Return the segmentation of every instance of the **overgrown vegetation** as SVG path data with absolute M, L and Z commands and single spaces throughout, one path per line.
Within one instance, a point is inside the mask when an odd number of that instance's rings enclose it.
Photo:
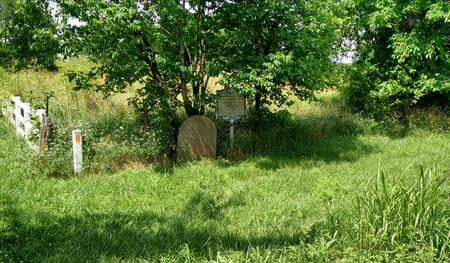
M 140 167 L 153 163 L 168 163 L 172 157 L 174 139 L 172 126 L 163 119 L 158 119 L 154 116 L 153 126 L 141 126 L 141 117 L 128 102 L 132 94 L 119 94 L 105 99 L 102 95 L 91 91 L 72 91 L 72 85 L 65 80 L 65 73 L 75 70 L 80 71 L 87 71 L 91 66 L 87 60 L 75 59 L 67 62 L 59 61 L 60 72 L 50 72 L 29 70 L 13 74 L 0 70 L 2 98 L 7 101 L 10 95 L 20 95 L 35 108 L 44 107 L 44 101 L 47 94 L 54 94 L 50 101 L 50 115 L 56 128 L 51 149 L 37 161 L 42 173 L 54 177 L 66 177 L 71 175 L 71 130 L 78 128 L 83 131 L 86 163 L 85 170 L 87 174 L 118 172 L 127 167 Z M 449 116 L 437 107 L 427 110 L 417 110 L 410 116 L 408 124 L 398 122 L 395 118 L 379 121 L 350 113 L 344 106 L 344 102 L 339 95 L 332 91 L 318 93 L 316 102 L 297 102 L 290 107 L 260 109 L 260 115 L 250 111 L 250 117 L 239 122 L 236 131 L 236 145 L 230 153 L 227 122 L 216 121 L 219 133 L 219 158 L 239 160 L 252 156 L 269 154 L 280 159 L 308 156 L 312 153 L 333 161 L 337 152 L 327 149 L 327 145 L 332 144 L 334 139 L 345 139 L 348 148 L 354 147 L 354 138 L 366 134 L 376 134 L 400 137 L 417 130 L 439 132 L 448 130 Z
M 450 73 L 450 5 L 448 1 L 375 1 L 357 0 L 347 2 L 349 9 L 348 24 L 350 33 L 347 37 L 347 41 L 352 41 L 356 50 L 355 62 L 350 68 L 350 80 L 344 90 L 350 103 L 354 107 L 380 119 L 395 112 L 404 118 L 411 107 L 436 105 L 449 106 Z
M 335 136 L 325 131 L 316 141 L 307 136 L 301 142 L 305 149 L 301 151 L 298 145 L 292 146 L 289 154 L 283 154 L 286 148 L 234 162 L 224 160 L 189 163 L 176 167 L 157 165 L 126 170 L 115 175 L 84 175 L 80 178 L 53 179 L 44 176 L 35 169 L 36 164 L 26 145 L 14 136 L 2 118 L 0 126 L 0 247 L 2 261 L 60 262 L 101 261 L 113 262 L 180 261 L 213 261 L 217 262 L 242 261 L 287 262 L 297 261 L 332 262 L 448 262 L 450 254 L 449 241 L 450 228 L 448 160 L 449 156 L 449 136 L 445 133 L 418 131 L 402 138 L 361 133 Z M 324 122 L 312 115 L 308 120 L 321 128 Z M 303 105 L 304 112 L 314 106 Z M 423 170 L 418 164 L 433 168 Z
M 414 183 L 404 182 L 405 178 L 399 177 L 390 182 L 383 172 L 379 171 L 377 181 L 373 183 L 372 189 L 364 190 L 362 195 L 356 197 L 357 211 L 361 217 L 355 225 L 362 248 L 376 247 L 387 249 L 392 246 L 406 245 L 409 249 L 413 249 L 416 244 L 424 244 L 433 250 L 429 251 L 436 253 L 441 257 L 445 257 L 449 250 L 448 235 L 450 231 L 450 210 L 446 198 L 449 194 L 441 189 L 448 178 L 442 176 L 436 168 L 426 170 L 422 168 L 418 174 Z
M 429 262 L 439 260 L 446 260 L 449 256 L 450 210 L 448 204 L 448 192 L 444 188 L 448 188 L 448 177 L 444 175 L 435 167 L 428 169 L 420 168 L 417 175 L 411 175 L 409 169 L 396 178 L 387 175 L 379 168 L 377 177 L 373 177 L 366 185 L 361 185 L 352 202 L 351 214 L 345 214 L 333 211 L 328 216 L 327 226 L 332 228 L 337 244 L 343 240 L 351 241 L 358 245 L 359 249 L 370 251 L 385 251 L 381 254 L 368 256 L 374 261 L 420 261 Z
M 29 70 L 11 74 L 4 71 L 0 71 L 0 87 L 2 99 L 8 101 L 10 96 L 14 95 L 21 96 L 25 101 L 30 102 L 33 108 L 44 108 L 46 95 L 51 94 L 50 103 L 50 116 L 54 126 L 54 133 L 49 152 L 41 155 L 37 161 L 40 172 L 46 175 L 56 177 L 66 177 L 72 174 L 71 162 L 72 158 L 71 150 L 71 133 L 73 129 L 82 129 L 87 173 L 108 173 L 118 171 L 125 167 L 142 166 L 156 160 L 164 159 L 169 151 L 168 140 L 172 139 L 164 129 L 163 125 L 145 129 L 140 125 L 141 121 L 139 116 L 131 109 L 128 103 L 128 94 L 122 94 L 107 99 L 93 91 L 83 91 L 75 92 L 65 78 L 65 73 L 71 70 L 88 70 L 91 66 L 86 60 L 76 59 L 69 62 L 58 61 L 59 72 L 50 72 Z
M 53 150 L 43 160 L 36 157 L 19 138 L 15 137 L 4 119 L 0 119 L 0 257 L 2 261 L 68 262 L 93 261 L 125 262 L 156 261 L 243 261 L 290 262 L 294 261 L 335 262 L 371 261 L 380 262 L 447 262 L 449 258 L 449 189 L 448 164 L 450 145 L 447 133 L 448 117 L 437 110 L 417 111 L 407 130 L 398 122 L 379 122 L 349 113 L 343 108 L 340 96 L 333 91 L 318 94 L 316 102 L 299 102 L 276 113 L 264 112 L 256 125 L 254 119 L 242 120 L 238 125 L 234 152 L 228 152 L 227 124 L 219 124 L 221 159 L 173 165 L 154 159 L 166 151 L 155 134 L 143 132 L 125 94 L 105 100 L 97 94 L 89 91 L 73 92 L 62 75 L 69 68 L 90 66 L 81 61 L 60 64 L 61 74 L 29 71 L 13 74 L 3 72 L 2 91 L 5 96 L 16 93 L 32 100 L 36 106 L 50 88 L 56 97 L 51 100 L 51 114 L 58 128 Z M 71 159 L 69 130 L 81 127 L 85 135 L 87 168 L 80 178 L 71 177 Z
M 35 108 L 44 107 L 44 98 L 50 97 L 50 115 L 55 127 L 49 150 L 36 155 L 15 135 L 6 120 L 0 116 L 0 262 L 199 262 L 450 262 L 450 191 L 448 162 L 450 158 L 448 101 L 449 79 L 449 3 L 445 1 L 381 1 L 351 0 L 337 3 L 332 1 L 183 1 L 95 1 L 0 0 L 0 66 L 0 96 L 1 101 L 18 94 Z M 228 146 L 228 123 L 216 119 L 219 135 L 217 160 L 172 163 L 177 129 L 184 117 L 199 114 L 211 115 L 215 97 L 211 82 L 234 88 L 247 95 L 251 105 L 249 116 L 238 121 L 234 148 Z M 84 149 L 84 170 L 80 176 L 72 177 L 71 130 L 82 129 Z M 353 65 L 339 65 L 333 61 L 346 46 L 356 50 Z M 55 60 L 58 51 L 72 60 Z

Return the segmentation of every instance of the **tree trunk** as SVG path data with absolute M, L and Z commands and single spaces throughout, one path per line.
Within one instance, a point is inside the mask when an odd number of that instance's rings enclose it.
M 255 120 L 253 123 L 253 130 L 256 131 L 258 130 L 260 121 L 262 117 L 262 111 L 261 113 L 262 105 L 262 95 L 260 91 L 259 92 L 260 87 L 258 86 L 256 86 L 255 101 Z
M 196 113 L 196 109 L 192 106 L 192 103 L 189 97 L 189 91 L 186 83 L 182 82 L 180 87 L 183 101 L 183 105 L 186 113 L 188 117 L 195 116 L 193 115 L 198 115 L 198 109 Z
M 178 141 L 178 137 L 179 129 L 181 125 L 180 121 L 177 117 L 177 116 L 176 112 L 173 112 L 171 117 L 170 118 L 170 125 L 172 128 L 173 129 L 172 134 L 172 144 L 170 148 L 169 149 L 168 156 L 170 160 L 175 161 L 176 161 L 177 157 L 176 150 Z
M 192 111 L 194 115 L 199 115 L 200 113 L 201 104 L 199 100 L 200 100 L 200 96 L 199 91 L 200 93 L 200 86 L 199 88 L 200 83 L 199 82 L 195 82 L 192 84 L 193 94 L 193 107 Z

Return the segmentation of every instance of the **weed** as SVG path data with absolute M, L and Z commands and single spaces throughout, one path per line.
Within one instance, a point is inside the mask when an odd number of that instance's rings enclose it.
M 395 178 L 389 177 L 379 168 L 376 180 L 372 180 L 367 184 L 363 184 L 355 195 L 352 210 L 345 212 L 334 209 L 332 213 L 328 213 L 326 227 L 332 233 L 338 234 L 341 245 L 349 246 L 346 242 L 354 242 L 358 250 L 369 251 L 376 261 L 397 261 L 400 257 L 402 260 L 413 261 L 418 260 L 422 257 L 437 260 L 444 262 L 449 259 L 450 247 L 450 207 L 448 198 L 449 192 L 444 188 L 444 184 L 448 178 L 444 177 L 437 167 L 429 169 L 420 168 L 414 183 L 411 184 L 410 169 L 406 169 L 404 174 Z
M 438 168 L 426 169 L 421 168 L 415 184 L 407 184 L 401 176 L 389 185 L 385 173 L 380 170 L 373 188 L 365 190 L 362 195 L 357 195 L 357 213 L 361 216 L 358 224 L 355 225 L 355 229 L 358 234 L 357 238 L 363 248 L 376 246 L 384 249 L 402 244 L 410 245 L 420 243 L 427 244 L 441 254 L 445 251 L 450 251 L 450 212 L 448 194 L 442 188 L 446 178 L 439 174 Z
M 141 129 L 138 125 L 139 119 L 127 105 L 127 94 L 103 100 L 100 95 L 86 91 L 74 93 L 60 75 L 71 65 L 64 62 L 60 73 L 24 72 L 14 74 L 0 73 L 0 96 L 9 96 L 17 92 L 39 104 L 40 96 L 52 89 L 58 97 L 51 101 L 52 117 L 57 128 L 50 151 L 40 159 L 34 156 L 0 116 L 0 261 L 15 262 L 237 262 L 449 262 L 449 204 L 448 161 L 450 157 L 450 137 L 446 132 L 446 126 L 437 122 L 442 115 L 430 112 L 435 118 L 429 128 L 426 117 L 410 122 L 408 131 L 397 137 L 403 127 L 391 122 L 384 123 L 342 110 L 340 97 L 332 92 L 321 93 L 314 103 L 299 102 L 277 114 L 266 112 L 256 126 L 252 118 L 242 120 L 236 129 L 235 150 L 228 159 L 208 160 L 172 165 L 151 164 L 168 150 L 161 133 L 164 129 Z M 84 136 L 86 171 L 79 177 L 71 177 L 71 129 L 81 128 Z M 226 159 L 228 152 L 228 132 L 226 123 L 219 123 L 221 153 Z M 426 167 L 443 167 L 414 171 L 407 165 L 420 163 Z M 72 66 L 82 69 L 89 66 L 75 61 Z M 379 167 L 379 162 L 383 163 L 383 173 Z

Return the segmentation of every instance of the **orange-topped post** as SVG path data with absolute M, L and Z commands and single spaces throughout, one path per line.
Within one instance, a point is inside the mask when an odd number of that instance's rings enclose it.
M 82 135 L 80 130 L 76 130 L 72 131 L 73 151 L 73 158 L 74 172 L 76 175 L 80 174 L 82 169 L 83 163 L 82 144 Z

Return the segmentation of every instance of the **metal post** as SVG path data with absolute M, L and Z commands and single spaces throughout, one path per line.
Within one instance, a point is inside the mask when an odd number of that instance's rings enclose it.
M 234 150 L 233 149 L 234 143 L 234 128 L 235 120 L 236 119 L 232 118 L 230 120 L 230 151 Z
M 72 130 L 73 150 L 73 155 L 74 173 L 77 175 L 81 173 L 82 168 L 83 164 L 82 145 L 82 140 L 81 131 L 79 130 L 74 130 L 73 132 Z

